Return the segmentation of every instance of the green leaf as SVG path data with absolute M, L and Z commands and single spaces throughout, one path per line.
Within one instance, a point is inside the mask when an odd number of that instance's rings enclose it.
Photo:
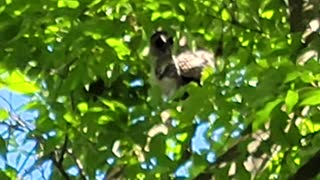
M 84 113 L 88 111 L 88 103 L 84 102 L 82 102 L 78 104 L 77 107 L 78 108 L 80 112 Z
M 201 82 L 205 82 L 209 77 L 213 76 L 214 72 L 214 69 L 210 67 L 206 67 L 208 68 L 204 68 L 201 75 Z
M 260 110 L 256 113 L 256 117 L 253 122 L 253 129 L 256 130 L 260 127 L 260 125 L 264 124 L 270 117 L 270 115 L 273 109 L 277 106 L 284 100 L 280 99 L 277 99 L 275 100 L 270 102 L 266 104 L 264 108 Z
M 11 180 L 12 178 L 16 178 L 14 177 L 10 176 L 12 177 L 7 176 L 7 174 L 2 171 L 0 171 L 0 179 L 3 180 Z
M 190 173 L 191 177 L 195 177 L 201 173 L 205 170 L 208 164 L 207 164 L 206 160 L 202 157 L 198 155 L 194 154 L 192 157 L 194 165 L 190 168 Z
M 7 120 L 9 116 L 9 112 L 5 109 L 0 109 L 0 122 L 3 121 Z
M 287 106 L 287 111 L 290 112 L 292 111 L 292 109 L 297 103 L 299 99 L 299 94 L 295 91 L 291 90 L 290 89 L 287 93 L 285 100 L 285 102 Z
M 266 10 L 268 11 L 263 11 L 265 12 L 261 13 L 261 17 L 267 19 L 271 19 L 272 18 L 274 14 L 274 10 Z
M 237 179 L 249 179 L 251 178 L 251 174 L 250 172 L 246 170 L 245 166 L 242 164 L 241 165 L 237 164 L 237 172 L 234 178 Z
M 168 159 L 166 155 L 165 154 L 166 150 L 165 141 L 166 141 L 166 137 L 162 134 L 159 134 L 157 135 L 151 139 L 151 141 L 149 145 L 150 152 L 150 156 L 156 156 L 158 157 L 160 162 L 158 163 L 164 163 L 168 162 Z
M 160 87 L 157 85 L 153 85 L 155 86 L 151 86 L 150 90 L 149 88 L 149 93 L 148 93 L 150 97 L 149 102 L 150 100 L 150 105 L 153 107 L 157 107 L 158 105 L 162 103 L 163 99 L 162 98 L 162 93 Z
M 59 8 L 66 7 L 74 9 L 78 8 L 79 4 L 80 3 L 76 0 L 59 0 L 57 4 L 57 5 Z
M 17 92 L 24 93 L 35 93 L 39 91 L 39 87 L 36 84 L 29 81 L 26 81 L 26 77 L 19 71 L 13 71 L 10 75 L 6 80 L 7 87 L 12 90 Z
M 5 140 L 1 137 L 0 138 L 0 155 L 3 155 L 7 153 L 7 144 Z
M 120 109 L 120 110 L 125 111 L 126 111 L 127 108 L 126 107 L 124 104 L 118 101 L 114 100 L 109 100 L 101 98 L 99 98 L 102 102 L 104 104 L 108 107 L 113 111 L 116 111 Z
M 186 11 L 186 3 L 184 2 L 179 2 L 178 5 L 181 10 Z
M 230 21 L 231 19 L 231 17 L 228 11 L 229 10 L 223 9 L 221 13 L 221 16 L 224 21 Z
M 179 134 L 176 136 L 177 140 L 181 141 L 179 142 L 184 142 L 187 138 L 188 137 L 188 133 L 181 133 L 183 134 Z
M 288 82 L 293 81 L 300 77 L 301 73 L 302 72 L 296 71 L 295 71 L 288 73 L 286 76 L 286 77 L 284 81 L 285 83 Z
M 38 118 L 37 121 L 36 125 L 37 129 L 37 130 L 41 131 L 46 132 L 50 131 L 56 127 L 53 122 L 53 121 L 47 118 L 46 118 L 40 117 L 42 118 Z
M 300 76 L 301 80 L 306 83 L 310 83 L 314 81 L 315 79 L 312 73 L 313 72 L 307 71 L 306 70 L 302 72 Z
M 70 112 L 68 112 L 64 114 L 63 117 L 66 121 L 70 123 L 74 126 L 77 126 L 81 123 L 76 119 L 74 114 Z
M 107 111 L 102 114 L 104 115 L 99 116 L 98 121 L 97 119 L 98 124 L 107 124 L 111 121 L 113 121 L 117 119 L 116 113 L 112 111 Z
M 284 112 L 279 109 L 275 109 L 270 116 L 270 128 L 271 136 L 272 141 L 276 142 L 284 147 L 286 147 L 288 144 L 289 143 L 285 133 L 284 130 L 286 128 L 287 124 L 288 115 Z
M 7 177 L 10 177 L 10 179 L 15 179 L 17 176 L 17 170 L 11 166 L 9 165 L 7 165 L 5 171 L 4 171 Z
M 26 94 L 35 93 L 39 91 L 39 89 L 36 85 L 26 82 L 21 82 L 23 83 L 11 84 L 7 87 L 12 90 L 17 92 Z
M 302 92 L 300 97 L 301 102 L 299 104 L 300 106 L 309 105 L 316 105 L 320 104 L 320 89 L 310 89 L 312 90 L 307 90 Z
M 68 0 L 67 2 L 67 6 L 70 8 L 75 9 L 80 5 L 79 1 L 75 0 Z
M 125 58 L 123 57 L 130 54 L 130 50 L 128 48 L 121 39 L 113 38 L 107 38 L 105 42 L 117 52 L 119 58 L 121 59 Z

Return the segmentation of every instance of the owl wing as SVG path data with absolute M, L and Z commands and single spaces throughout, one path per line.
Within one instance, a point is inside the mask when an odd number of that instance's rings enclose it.
M 183 78 L 189 81 L 193 81 L 200 82 L 201 74 L 202 71 L 204 67 L 210 66 L 214 68 L 214 64 L 213 61 L 214 57 L 213 53 L 211 53 L 207 51 L 201 50 L 199 50 L 194 52 L 188 51 L 184 52 L 180 54 L 174 58 L 178 71 L 179 75 Z

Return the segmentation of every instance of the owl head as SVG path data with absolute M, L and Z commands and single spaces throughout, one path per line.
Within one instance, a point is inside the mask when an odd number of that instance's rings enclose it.
M 168 34 L 167 32 L 163 31 L 157 31 L 151 36 L 150 41 L 150 53 L 152 56 L 159 57 L 171 56 L 171 51 L 173 44 L 173 37 Z

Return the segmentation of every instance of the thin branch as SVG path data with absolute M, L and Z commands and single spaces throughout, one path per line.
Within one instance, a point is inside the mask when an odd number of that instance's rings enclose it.
M 107 171 L 105 175 L 104 180 L 108 180 L 121 179 L 121 178 L 123 174 L 124 168 L 127 166 L 123 165 L 118 165 L 116 166 L 115 166 L 111 168 Z
M 13 111 L 14 110 L 11 104 L 7 99 L 2 96 L 0 96 L 0 99 L 4 101 L 9 107 L 10 110 L 8 111 Z
M 35 170 L 38 170 L 39 167 L 42 175 L 43 171 L 42 173 L 43 170 L 42 169 L 43 167 L 41 166 L 43 164 L 41 163 L 47 160 L 52 160 L 51 157 L 51 153 L 46 155 L 41 155 L 37 154 L 37 161 L 31 166 L 22 173 L 20 177 L 27 177 L 25 176 Z M 38 142 L 37 146 L 41 146 L 40 142 L 39 144 Z M 40 165 L 38 164 L 42 164 Z M 44 179 L 46 179 L 45 177 Z
M 67 148 L 69 139 L 68 138 L 68 134 L 65 135 L 64 143 L 61 149 L 60 156 L 58 160 L 58 163 L 61 164 L 63 163 L 65 153 L 67 152 Z
M 68 153 L 75 163 L 79 170 L 79 172 L 81 179 L 85 180 L 87 179 L 86 176 L 87 176 L 82 164 L 80 160 L 73 154 L 72 149 L 65 149 L 67 150 L 66 152 Z M 70 97 L 70 103 L 71 109 L 73 113 L 74 115 L 76 111 L 76 105 L 75 100 L 73 94 L 75 93 L 71 92 Z M 69 124 L 68 125 L 69 127 Z
M 56 159 L 55 154 L 53 151 L 51 154 L 51 159 L 53 162 L 54 166 L 58 169 L 59 173 L 63 176 L 65 180 L 71 180 L 71 179 L 64 168 L 62 164 L 60 164 Z
M 34 155 L 33 151 L 34 153 L 37 147 L 38 141 L 33 148 L 29 151 L 28 155 L 24 161 L 21 165 L 19 169 L 18 168 L 18 172 L 21 172 L 22 168 L 25 167 L 26 164 L 31 156 L 32 155 Z
M 81 179 L 85 180 L 87 179 L 86 176 L 87 176 L 85 171 L 81 162 L 73 153 L 71 149 L 67 149 L 67 152 L 74 161 L 75 162 L 77 167 L 78 167 L 80 174 Z
M 29 124 L 23 120 L 20 116 L 12 112 L 9 112 L 10 116 L 11 119 L 17 123 L 17 124 L 26 129 L 30 132 L 31 132 L 33 128 L 31 128 Z
M 17 124 L 26 129 L 29 131 L 32 131 L 32 129 L 28 123 L 23 120 L 22 119 L 18 114 L 16 114 L 14 109 L 10 102 L 5 98 L 2 96 L 0 96 L 1 101 L 2 100 L 8 105 L 9 109 L 10 110 L 7 110 L 11 119 L 17 123 Z M 12 126 L 11 124 L 10 126 Z

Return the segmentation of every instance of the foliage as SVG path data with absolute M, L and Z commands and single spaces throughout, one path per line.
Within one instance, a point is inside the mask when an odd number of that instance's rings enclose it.
M 298 2 L 269 0 L 265 1 L 228 0 L 207 1 L 203 0 L 171 1 L 133 1 L 73 0 L 30 1 L 8 0 L 0 2 L 0 86 L 28 96 L 33 100 L 24 105 L 20 110 L 38 112 L 33 129 L 20 122 L 24 119 L 12 117 L 11 109 L 0 108 L 0 120 L 9 129 L 24 129 L 28 134 L 27 139 L 36 140 L 35 152 L 39 155 L 37 162 L 29 171 L 36 170 L 38 165 L 48 161 L 52 162 L 52 179 L 72 178 L 67 169 L 77 168 L 76 179 L 94 179 L 105 175 L 109 176 L 118 169 L 123 179 L 173 179 L 177 178 L 202 179 L 214 176 L 220 179 L 231 177 L 238 179 L 286 179 L 290 177 L 313 177 L 317 175 L 302 169 L 320 150 L 318 142 L 320 126 L 319 97 L 320 65 L 318 61 L 319 43 L 319 27 L 308 29 L 307 24 L 312 20 L 317 23 L 318 14 L 310 13 L 297 18 L 292 10 L 304 11 Z M 149 81 L 148 44 L 150 36 L 159 26 L 176 36 L 176 41 L 183 36 L 187 37 L 190 48 L 203 48 L 216 52 L 218 69 L 214 72 L 206 69 L 201 88 L 192 83 L 180 91 L 188 91 L 190 95 L 185 101 L 164 101 L 156 91 L 150 91 Z M 167 135 L 160 133 L 152 137 L 148 134 L 153 127 L 162 123 L 160 113 L 168 111 L 175 125 L 168 127 Z M 9 136 L 0 138 L 0 151 L 3 156 L 12 151 L 7 147 L 16 141 Z M 1 179 L 16 177 L 19 170 L 6 166 L 0 174 Z M 194 127 L 205 124 L 206 128 L 199 137 L 195 137 Z M 191 140 L 202 141 L 209 147 L 200 149 Z M 302 30 L 292 27 L 299 20 Z M 319 12 L 317 3 L 310 11 Z M 30 171 L 19 174 L 27 176 Z M 182 107 L 182 111 L 177 110 L 178 105 Z M 187 173 L 180 173 L 184 167 Z

